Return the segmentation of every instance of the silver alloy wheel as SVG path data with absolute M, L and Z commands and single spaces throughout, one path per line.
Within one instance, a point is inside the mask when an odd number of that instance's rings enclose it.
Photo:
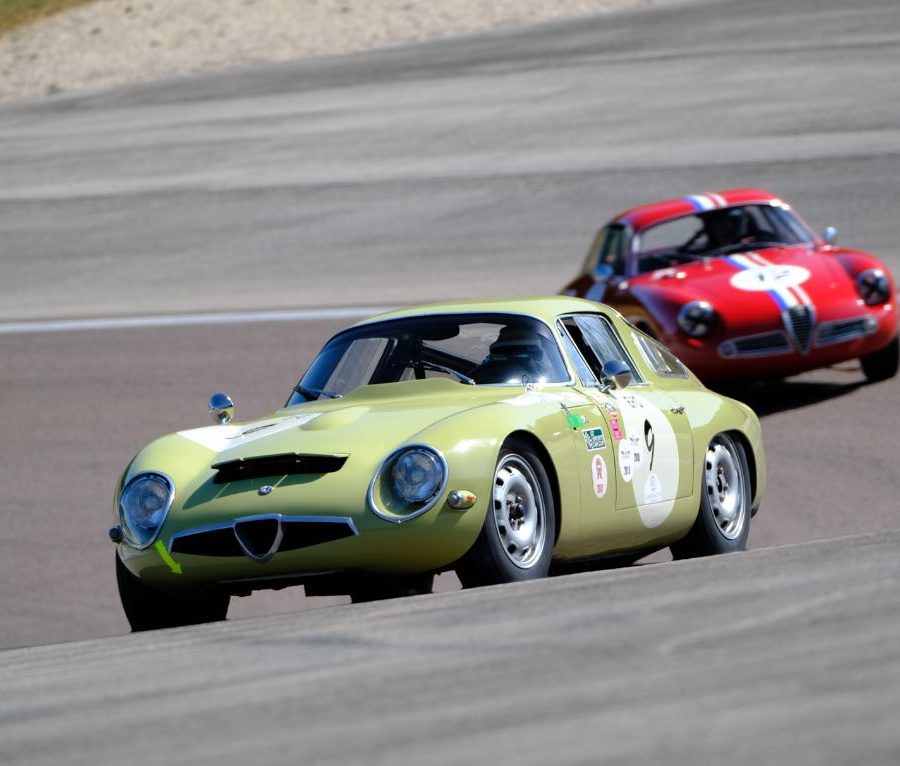
M 546 543 L 546 525 L 545 520 L 546 508 L 538 480 L 530 464 L 519 455 L 509 454 L 500 459 L 495 475 L 493 497 L 493 516 L 495 528 L 505 554 L 514 565 L 522 569 L 529 569 L 540 559 Z
M 716 437 L 707 448 L 705 471 L 705 488 L 718 531 L 727 539 L 733 540 L 739 537 L 744 527 L 747 515 L 745 484 L 746 479 L 741 469 L 740 462 L 732 442 L 726 437 Z

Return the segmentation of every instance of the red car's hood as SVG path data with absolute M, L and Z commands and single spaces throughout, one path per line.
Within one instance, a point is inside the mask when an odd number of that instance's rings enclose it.
M 631 289 L 636 293 L 647 291 L 662 294 L 679 305 L 692 300 L 708 300 L 729 326 L 765 325 L 780 317 L 782 312 L 795 306 L 827 307 L 840 307 L 841 312 L 849 304 L 854 305 L 858 299 L 853 283 L 837 258 L 804 245 L 763 249 L 722 256 L 644 275 L 631 280 Z

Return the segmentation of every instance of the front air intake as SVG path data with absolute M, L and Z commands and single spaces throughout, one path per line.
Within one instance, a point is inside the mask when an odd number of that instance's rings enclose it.
M 335 472 L 342 468 L 347 459 L 347 455 L 326 455 L 286 453 L 280 454 L 238 459 L 215 464 L 210 467 L 217 472 L 213 480 L 214 484 L 219 484 L 242 480 L 289 475 L 311 475 Z

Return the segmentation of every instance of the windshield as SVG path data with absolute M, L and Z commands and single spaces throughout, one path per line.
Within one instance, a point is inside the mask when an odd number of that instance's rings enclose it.
M 761 248 L 814 242 L 814 236 L 800 220 L 786 208 L 768 204 L 755 204 L 713 210 L 669 220 L 644 230 L 636 241 L 638 273 L 643 273 L 684 263 L 699 258 Z
M 355 327 L 337 335 L 328 342 L 302 378 L 287 405 L 316 399 L 342 396 L 360 386 L 441 377 L 457 381 L 463 385 L 526 385 L 530 383 L 564 383 L 569 381 L 569 375 L 555 339 L 547 326 L 538 320 L 520 315 L 496 314 L 450 314 L 398 319 Z

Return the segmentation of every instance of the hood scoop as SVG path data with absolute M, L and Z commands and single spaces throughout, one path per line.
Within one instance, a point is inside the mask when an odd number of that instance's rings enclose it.
M 217 472 L 213 480 L 216 485 L 241 480 L 288 475 L 300 475 L 321 474 L 335 472 L 342 468 L 347 459 L 346 455 L 325 455 L 290 453 L 236 459 L 219 463 L 210 466 Z

